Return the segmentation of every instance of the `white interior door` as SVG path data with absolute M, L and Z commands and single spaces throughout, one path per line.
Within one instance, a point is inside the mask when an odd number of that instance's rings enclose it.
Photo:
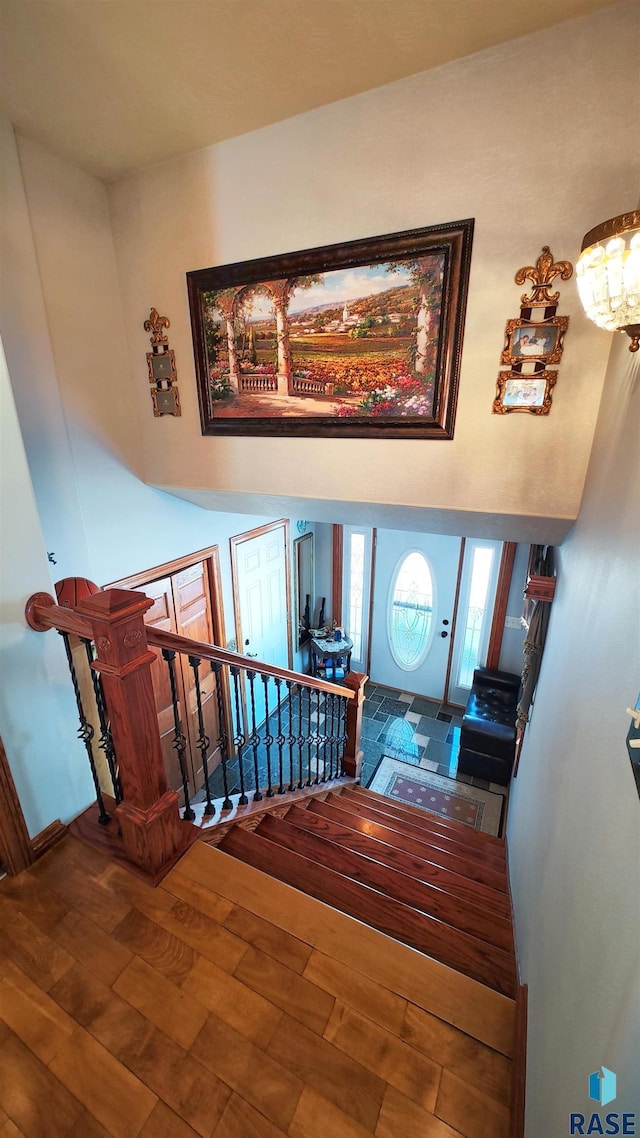
M 253 659 L 285 668 L 290 667 L 287 564 L 287 533 L 284 525 L 245 539 L 232 539 L 236 587 L 235 594 L 238 650 Z M 262 722 L 265 717 L 263 684 L 257 681 L 254 686 L 256 705 L 256 723 Z
M 461 544 L 461 539 L 448 536 L 377 530 L 371 650 L 371 680 L 393 689 L 420 694 L 428 698 L 443 699 L 444 692 Z

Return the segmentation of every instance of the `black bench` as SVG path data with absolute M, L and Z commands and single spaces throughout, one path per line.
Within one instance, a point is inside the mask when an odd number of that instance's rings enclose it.
M 460 750 L 458 764 L 458 772 L 480 778 L 506 786 L 510 779 L 515 755 L 516 735 L 516 712 L 521 680 L 520 675 L 487 668 L 477 668 L 474 672 L 473 683 L 462 721 Z

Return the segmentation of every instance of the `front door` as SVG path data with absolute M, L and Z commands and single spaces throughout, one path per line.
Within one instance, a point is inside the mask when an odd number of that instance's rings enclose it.
M 442 700 L 444 695 L 461 546 L 461 539 L 447 536 L 384 530 L 377 531 L 371 650 L 371 680 L 396 690 L 419 694 L 435 700 Z
M 232 538 L 231 542 L 238 651 L 253 659 L 287 669 L 291 667 L 289 599 L 290 593 L 288 550 L 288 523 L 283 521 Z M 263 684 L 257 682 L 254 687 L 256 711 L 256 725 L 264 721 L 266 712 Z

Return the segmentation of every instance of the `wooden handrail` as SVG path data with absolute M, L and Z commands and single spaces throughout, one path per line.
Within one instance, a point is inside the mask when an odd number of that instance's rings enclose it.
M 29 598 L 25 610 L 25 616 L 28 624 L 33 630 L 42 632 L 54 629 L 73 634 L 86 639 L 93 639 L 93 632 L 90 622 L 71 609 L 58 606 L 49 593 L 35 593 Z
M 193 655 L 219 663 L 294 683 L 301 687 L 305 687 L 331 694 L 345 697 L 350 700 L 355 698 L 354 691 L 346 687 L 274 665 L 263 663 L 245 655 L 222 649 L 216 646 L 168 632 L 163 632 L 147 625 L 147 642 L 158 647 Z
M 169 632 L 163 632 L 150 626 L 145 626 L 147 643 L 157 647 L 193 655 L 219 663 L 294 683 L 300 686 L 344 697 L 349 700 L 355 699 L 355 693 L 350 688 L 256 660 L 241 654 L 232 652 L 213 645 Z M 91 640 L 93 633 L 89 622 L 73 610 L 56 605 L 48 593 L 35 593 L 28 601 L 25 612 L 28 625 L 36 631 L 46 631 L 53 628 Z

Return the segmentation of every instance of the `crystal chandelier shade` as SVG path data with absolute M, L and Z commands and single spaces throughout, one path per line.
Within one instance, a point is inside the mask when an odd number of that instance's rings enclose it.
M 588 317 L 602 329 L 625 331 L 631 338 L 630 351 L 637 351 L 640 345 L 640 211 L 635 211 L 612 219 L 596 227 L 585 236 L 576 267 L 577 284 L 581 301 Z

